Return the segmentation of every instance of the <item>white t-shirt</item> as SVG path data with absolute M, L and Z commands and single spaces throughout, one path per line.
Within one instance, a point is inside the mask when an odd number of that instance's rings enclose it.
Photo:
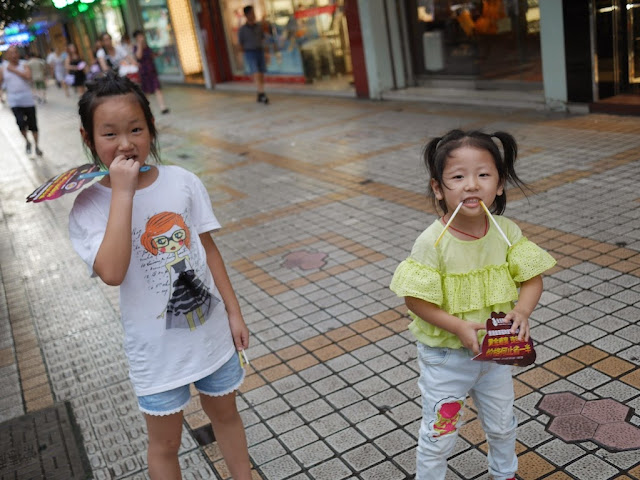
M 2 64 L 4 79 L 4 87 L 7 93 L 7 101 L 10 107 L 30 107 L 35 106 L 35 103 L 31 88 L 31 83 L 18 75 L 8 70 L 9 62 L 5 62 Z M 19 60 L 17 69 L 24 73 L 27 62 L 23 60 Z
M 124 347 L 129 360 L 130 376 L 137 395 L 148 395 L 166 391 L 201 379 L 221 367 L 235 352 L 226 310 L 206 261 L 206 253 L 198 235 L 221 228 L 212 210 L 209 195 L 197 176 L 177 166 L 157 166 L 160 174 L 153 184 L 136 192 L 134 196 L 131 239 L 132 251 L 129 267 L 120 289 L 120 307 L 125 336 Z M 73 248 L 87 264 L 92 275 L 94 262 L 105 232 L 110 207 L 111 189 L 96 183 L 79 194 L 70 215 L 69 231 Z
M 115 54 L 114 56 L 109 55 L 104 48 L 99 49 L 96 54 L 97 59 L 104 58 L 108 65 L 110 64 L 113 70 L 117 72 L 121 61 L 127 57 L 128 53 L 127 53 L 126 49 L 119 45 L 114 46 Z

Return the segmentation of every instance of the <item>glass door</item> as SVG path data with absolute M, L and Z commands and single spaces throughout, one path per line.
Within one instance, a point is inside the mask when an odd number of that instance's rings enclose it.
M 629 73 L 628 80 L 630 84 L 640 84 L 640 0 L 627 0 L 626 8 L 627 12 L 628 55 Z
M 594 0 L 595 60 L 595 79 L 598 89 L 598 98 L 603 99 L 620 93 L 620 51 L 617 47 L 620 37 L 620 10 L 618 6 L 619 0 Z
M 640 93 L 640 0 L 593 0 L 593 12 L 595 79 L 599 100 L 618 95 Z

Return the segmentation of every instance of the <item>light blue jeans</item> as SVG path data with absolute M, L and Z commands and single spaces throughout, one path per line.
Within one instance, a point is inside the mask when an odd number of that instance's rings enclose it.
M 493 362 L 471 361 L 472 353 L 465 349 L 432 348 L 418 342 L 418 360 L 421 372 L 419 384 L 422 395 L 422 417 L 417 450 L 417 480 L 440 480 L 445 478 L 448 458 L 455 446 L 462 420 L 461 416 L 467 393 L 473 398 L 489 447 L 488 460 L 490 473 L 495 480 L 504 480 L 514 477 L 517 469 L 517 458 L 515 447 L 517 420 L 513 412 L 514 394 L 511 367 Z

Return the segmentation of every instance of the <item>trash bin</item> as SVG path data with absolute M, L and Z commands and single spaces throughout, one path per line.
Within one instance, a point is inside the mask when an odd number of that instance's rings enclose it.
M 423 33 L 423 48 L 425 69 L 428 71 L 439 71 L 444 69 L 444 59 L 443 36 L 442 30 L 435 30 Z

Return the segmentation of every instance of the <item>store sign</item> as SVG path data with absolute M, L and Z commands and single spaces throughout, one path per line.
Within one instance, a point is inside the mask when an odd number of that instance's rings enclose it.
M 87 4 L 94 3 L 95 0 L 53 0 L 53 3 L 56 9 L 62 9 L 70 5 L 77 3 L 83 4 Z
M 20 33 L 12 35 L 4 35 L 4 42 L 8 44 L 20 44 L 29 43 L 32 38 L 31 34 L 27 32 L 22 32 L 24 33 Z

